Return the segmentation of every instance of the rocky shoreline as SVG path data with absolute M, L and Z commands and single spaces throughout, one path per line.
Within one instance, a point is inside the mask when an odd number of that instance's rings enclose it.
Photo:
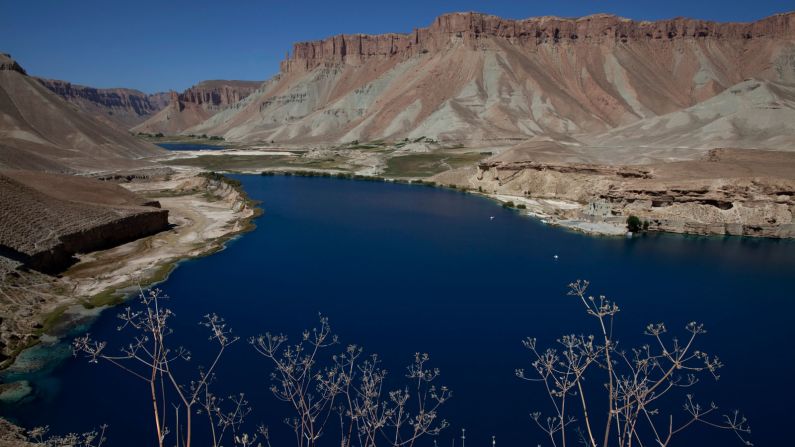
M 596 164 L 550 162 L 531 160 L 488 160 L 473 168 L 442 173 L 433 178 L 439 183 L 474 189 L 499 198 L 503 201 L 543 200 L 547 205 L 541 213 L 542 217 L 582 231 L 611 234 L 610 226 L 623 226 L 628 216 L 637 216 L 642 222 L 648 222 L 648 231 L 688 234 L 725 235 L 779 238 L 795 238 L 795 153 L 752 150 L 717 149 L 708 152 L 700 159 L 686 161 L 627 166 L 604 166 Z M 569 204 L 565 206 L 549 206 L 556 201 Z
M 252 220 L 261 212 L 237 185 L 221 176 L 202 174 L 197 170 L 183 170 L 160 180 L 126 183 L 125 187 L 141 196 L 158 200 L 169 215 L 172 229 L 106 250 L 79 255 L 79 262 L 57 277 L 30 270 L 7 269 L 4 273 L 3 297 L 6 302 L 0 334 L 5 344 L 4 351 L 5 360 L 0 367 L 8 368 L 23 350 L 37 344 L 42 337 L 51 332 L 62 333 L 68 326 L 86 319 L 85 310 L 99 308 L 119 302 L 134 289 L 164 280 L 179 260 L 201 256 L 220 250 L 231 237 L 253 228 Z

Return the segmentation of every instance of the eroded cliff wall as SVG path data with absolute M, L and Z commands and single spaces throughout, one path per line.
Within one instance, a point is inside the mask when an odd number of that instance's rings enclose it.
M 168 229 L 168 211 L 159 208 L 159 204 L 141 199 L 117 185 L 87 178 L 71 177 L 27 171 L 0 171 L 0 205 L 3 210 L 0 221 L 0 254 L 33 269 L 46 273 L 56 273 L 71 265 L 75 254 L 108 248 Z
M 260 81 L 213 80 L 202 82 L 187 89 L 183 93 L 170 92 L 168 105 L 156 114 L 132 129 L 135 132 L 154 134 L 174 135 L 184 133 L 192 127 L 205 121 L 220 111 L 228 109 L 255 91 L 261 85 Z
M 752 77 L 770 86 L 795 83 L 795 14 L 781 14 L 752 23 L 719 23 L 688 19 L 642 22 L 602 14 L 572 20 L 553 17 L 511 20 L 475 13 L 460 13 L 441 16 L 430 25 L 407 34 L 343 35 L 297 44 L 280 67 L 282 72 L 235 106 L 221 112 L 193 128 L 192 132 L 223 136 L 229 140 L 315 143 L 429 137 L 439 140 L 471 141 L 487 144 L 540 137 L 583 144 L 605 132 L 693 107 Z M 718 115 L 744 110 L 744 103 L 707 104 Z M 731 142 L 741 145 L 746 135 L 738 131 Z

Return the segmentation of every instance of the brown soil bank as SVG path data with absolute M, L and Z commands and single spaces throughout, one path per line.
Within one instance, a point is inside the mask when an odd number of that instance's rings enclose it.
M 85 178 L 28 171 L 0 171 L 0 207 L 4 211 L 0 216 L 0 254 L 33 269 L 47 273 L 53 273 L 63 270 L 72 263 L 74 255 L 112 247 L 161 231 L 168 228 L 168 211 L 160 209 L 159 203 L 144 200 L 115 184 Z

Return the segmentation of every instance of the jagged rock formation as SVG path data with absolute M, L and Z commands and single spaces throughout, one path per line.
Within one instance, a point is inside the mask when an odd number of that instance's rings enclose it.
M 138 139 L 125 132 L 97 121 L 74 107 L 46 88 L 36 79 L 28 76 L 15 61 L 6 55 L 0 55 L 0 168 L 29 169 L 60 172 L 99 171 L 126 168 L 137 168 L 149 166 L 143 159 L 166 152 L 156 146 Z
M 27 75 L 26 71 L 14 60 L 11 58 L 10 54 L 6 53 L 0 53 L 0 71 L 4 71 L 6 70 L 11 71 L 15 71 L 23 75 Z
M 262 81 L 212 80 L 208 80 L 200 83 L 189 88 L 179 95 L 179 99 L 184 102 L 202 105 L 208 110 L 213 111 L 217 111 L 222 110 L 245 98 L 261 85 Z
M 202 82 L 189 88 L 182 93 L 170 92 L 169 97 L 169 105 L 158 113 L 139 125 L 133 127 L 133 131 L 153 134 L 162 133 L 166 135 L 173 135 L 186 132 L 190 128 L 205 121 L 220 111 L 227 109 L 246 97 L 258 88 L 261 81 L 211 80 Z
M 169 101 L 169 93 L 146 94 L 138 90 L 122 88 L 111 88 L 103 89 L 73 84 L 66 81 L 37 78 L 40 83 L 65 100 L 96 119 L 116 126 L 125 131 L 143 122 L 168 105 Z
M 4 211 L 0 217 L 0 255 L 30 268 L 46 273 L 55 273 L 69 266 L 75 253 L 84 253 L 107 248 L 168 229 L 168 211 L 160 209 L 160 204 L 141 199 L 118 185 L 86 178 L 27 171 L 0 171 L 0 206 Z
M 795 84 L 795 13 L 783 14 L 746 24 L 679 19 L 643 23 L 604 14 L 574 19 L 545 17 L 514 21 L 471 12 L 440 16 L 430 26 L 408 34 L 342 35 L 319 41 L 295 44 L 292 54 L 281 64 L 281 73 L 232 108 L 220 112 L 188 132 L 212 134 L 239 141 L 320 142 L 428 137 L 440 139 L 488 143 L 543 138 L 591 147 L 611 138 L 598 135 L 696 106 L 717 107 L 715 114 L 734 113 L 720 107 L 744 107 L 724 102 L 716 105 L 702 103 L 751 77 L 766 90 L 778 94 L 778 86 Z M 782 138 L 764 144 L 786 144 L 795 150 L 793 125 L 783 125 Z M 728 143 L 747 148 L 758 142 L 738 131 Z M 693 147 L 702 148 L 701 141 L 692 141 Z

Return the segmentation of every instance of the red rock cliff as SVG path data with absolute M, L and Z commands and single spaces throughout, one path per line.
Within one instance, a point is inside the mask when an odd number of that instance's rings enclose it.
M 795 13 L 778 14 L 752 23 L 722 23 L 684 18 L 656 21 L 636 21 L 615 16 L 602 14 L 573 19 L 553 17 L 542 17 L 519 20 L 513 20 L 477 13 L 455 13 L 439 16 L 428 28 L 416 29 L 410 34 L 354 35 L 338 35 L 322 40 L 294 44 L 293 53 L 280 65 L 283 73 L 299 70 L 308 70 L 326 63 L 357 63 L 375 57 L 407 57 L 445 47 L 454 37 L 475 46 L 481 38 L 500 37 L 525 46 L 579 44 L 608 44 L 629 43 L 635 41 L 657 41 L 662 42 L 685 39 L 755 39 L 795 37 Z
M 210 109 L 223 109 L 239 101 L 247 96 L 257 89 L 261 83 L 260 81 L 231 81 L 214 80 L 202 82 L 187 89 L 178 96 L 180 102 L 191 103 L 203 106 Z

